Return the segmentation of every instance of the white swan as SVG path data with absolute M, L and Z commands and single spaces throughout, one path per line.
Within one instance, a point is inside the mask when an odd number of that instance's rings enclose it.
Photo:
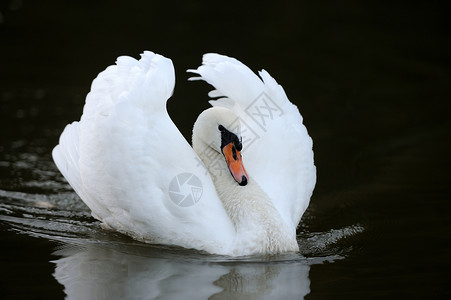
M 316 171 L 313 161 L 312 141 L 303 125 L 298 109 L 288 100 L 282 87 L 264 70 L 259 73 L 263 81 L 243 64 L 235 59 L 215 54 L 204 54 L 202 66 L 192 72 L 215 87 L 209 95 L 219 100 L 209 101 L 213 106 L 200 114 L 193 128 L 193 148 L 188 144 L 170 118 L 166 109 L 166 101 L 171 96 L 175 82 L 172 60 L 145 50 L 140 60 L 125 56 L 119 57 L 115 65 L 108 67 L 94 80 L 80 121 L 67 125 L 52 153 L 57 167 L 102 225 L 146 242 L 175 245 L 202 250 L 212 253 L 236 256 L 263 253 L 277 253 L 298 250 L 296 228 L 309 202 L 316 180 Z

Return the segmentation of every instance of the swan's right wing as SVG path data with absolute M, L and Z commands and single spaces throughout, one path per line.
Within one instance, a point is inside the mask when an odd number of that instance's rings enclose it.
M 95 79 L 88 95 L 81 120 L 67 126 L 53 152 L 54 159 L 59 169 L 77 193 L 90 208 L 94 216 L 102 221 L 104 225 L 143 241 L 175 245 L 218 253 L 228 253 L 234 234 L 234 229 L 217 195 L 210 177 L 200 160 L 169 117 L 166 110 L 166 100 L 171 96 L 175 81 L 172 62 L 168 59 L 150 52 L 145 52 L 139 61 L 130 57 L 119 57 L 116 65 L 109 67 Z

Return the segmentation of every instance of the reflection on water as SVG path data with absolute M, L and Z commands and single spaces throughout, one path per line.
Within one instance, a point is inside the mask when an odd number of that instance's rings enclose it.
M 81 247 L 71 247 L 61 250 L 56 254 L 64 256 L 56 261 L 56 266 L 54 276 L 63 286 L 68 299 L 170 299 L 180 299 L 184 298 L 193 299 L 228 299 L 232 298 L 261 299 L 300 299 L 310 292 L 310 283 L 308 275 L 310 267 L 306 260 L 302 260 L 276 263 L 254 262 L 243 263 L 237 262 L 209 262 L 202 259 L 183 258 L 178 255 L 161 255 L 161 253 L 140 253 L 131 248 L 127 250 L 108 247 L 96 244 L 91 244 Z
M 60 258 L 54 261 L 55 265 L 54 277 L 63 286 L 68 299 L 153 299 L 160 298 L 179 299 L 183 297 L 199 299 L 226 299 L 235 298 L 258 299 L 301 299 L 310 292 L 309 270 L 312 265 L 341 259 L 344 249 L 337 250 L 336 244 L 341 240 L 360 233 L 364 229 L 358 225 L 321 232 L 304 232 L 297 236 L 302 253 L 273 256 L 255 256 L 235 258 L 211 255 L 192 250 L 172 247 L 150 245 L 139 243 L 117 233 L 102 230 L 98 222 L 91 217 L 89 211 L 73 192 L 53 194 L 31 194 L 0 190 L 0 221 L 7 222 L 9 227 L 19 233 L 52 240 L 62 245 L 53 253 Z

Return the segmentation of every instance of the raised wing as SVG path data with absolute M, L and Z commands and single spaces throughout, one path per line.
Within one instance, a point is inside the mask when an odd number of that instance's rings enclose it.
M 171 96 L 175 82 L 172 61 L 159 55 L 146 51 L 139 60 L 129 57 L 119 57 L 115 65 L 109 67 L 94 80 L 80 121 L 67 126 L 61 136 L 59 143 L 53 151 L 53 158 L 59 169 L 77 193 L 90 208 L 94 217 L 102 221 L 104 225 L 143 241 L 177 245 L 188 248 L 193 247 L 216 253 L 227 253 L 232 242 L 234 229 L 215 191 L 212 181 L 195 153 L 171 120 L 166 111 L 166 101 Z
M 276 207 L 286 222 L 296 228 L 302 216 L 308 205 L 316 180 L 316 170 L 313 160 L 312 142 L 302 121 L 303 120 L 296 106 L 289 101 L 282 87 L 264 70 L 259 72 L 261 79 L 246 66 L 234 58 L 216 54 L 204 54 L 203 63 L 197 70 L 188 70 L 201 76 L 190 79 L 203 79 L 216 89 L 209 93 L 210 97 L 219 99 L 209 101 L 214 106 L 222 106 L 230 108 L 236 113 L 241 124 L 241 130 L 243 137 L 243 157 L 244 163 L 250 177 L 256 180 L 273 201 Z

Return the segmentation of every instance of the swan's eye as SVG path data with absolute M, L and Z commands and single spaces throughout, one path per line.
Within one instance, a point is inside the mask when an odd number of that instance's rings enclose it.
M 219 129 L 222 133 L 223 132 L 226 130 L 222 125 L 219 125 L 218 127 L 218 131 Z
M 235 161 L 237 160 L 237 152 L 235 151 L 237 151 L 236 147 L 232 147 L 232 155 Z

